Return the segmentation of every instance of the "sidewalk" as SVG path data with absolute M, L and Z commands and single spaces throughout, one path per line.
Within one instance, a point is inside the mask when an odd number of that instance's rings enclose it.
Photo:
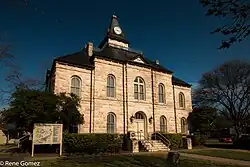
M 181 156 L 189 157 L 190 158 L 199 159 L 211 161 L 227 164 L 231 164 L 235 165 L 246 166 L 250 167 L 250 161 L 248 161 L 236 160 L 223 158 L 215 157 L 200 155 L 192 154 L 184 153 L 180 153 Z

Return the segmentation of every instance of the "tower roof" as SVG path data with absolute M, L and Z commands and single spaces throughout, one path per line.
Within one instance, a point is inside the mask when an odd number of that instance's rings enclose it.
M 109 26 L 107 30 L 106 35 L 103 41 L 100 43 L 99 48 L 101 48 L 109 38 L 112 39 L 123 42 L 123 43 L 127 43 L 127 44 L 129 43 L 128 40 L 125 39 L 125 35 L 118 21 L 118 17 L 114 15 L 111 18 L 111 20 Z M 121 31 L 121 33 L 119 33 L 115 32 L 115 28 L 119 28 Z
M 106 32 L 110 35 L 114 35 L 122 37 L 124 37 L 124 33 L 122 30 L 122 33 L 118 35 L 118 34 L 115 33 L 114 28 L 116 27 L 120 27 L 121 28 L 118 21 L 118 17 L 114 15 L 113 15 L 111 19 L 110 26 L 109 24 L 108 32 Z

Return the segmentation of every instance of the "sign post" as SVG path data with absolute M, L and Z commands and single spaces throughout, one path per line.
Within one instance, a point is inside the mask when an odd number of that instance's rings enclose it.
M 60 144 L 60 152 L 59 154 L 61 157 L 62 153 L 62 138 L 63 128 L 63 124 L 34 124 L 33 134 L 32 145 L 32 153 L 31 155 L 33 158 L 34 154 L 34 146 L 37 145 L 54 144 Z

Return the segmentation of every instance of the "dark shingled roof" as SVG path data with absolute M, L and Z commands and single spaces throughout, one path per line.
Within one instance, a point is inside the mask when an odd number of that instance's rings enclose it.
M 140 65 L 148 66 L 154 69 L 162 71 L 167 73 L 172 74 L 173 72 L 167 69 L 160 65 L 155 63 L 155 62 L 150 60 L 145 57 L 144 57 L 142 53 L 140 53 L 130 50 L 121 49 L 113 47 L 110 47 L 108 46 L 103 49 L 99 51 L 95 51 L 95 56 L 101 57 L 105 58 L 110 59 L 121 61 L 126 61 L 132 63 L 134 63 Z M 137 58 L 140 57 L 145 63 L 146 64 L 136 63 L 133 60 Z
M 70 64 L 84 67 L 94 67 L 94 66 L 89 60 L 89 58 L 85 50 L 84 50 L 71 54 L 59 57 L 58 57 L 54 60 L 57 61 Z
M 175 85 L 189 87 L 193 86 L 180 79 L 173 76 L 172 79 L 172 84 Z
M 144 57 L 142 53 L 140 53 L 128 50 L 120 49 L 108 46 L 101 50 L 95 50 L 94 53 L 93 58 L 97 57 L 124 62 L 132 63 L 136 65 L 146 66 L 154 69 L 157 70 L 168 73 L 168 74 L 172 74 L 173 72 L 167 69 L 151 60 L 147 59 L 149 58 Z M 83 67 L 93 68 L 94 64 L 90 60 L 85 50 L 82 50 L 82 51 L 56 58 L 55 61 L 66 63 Z M 172 84 L 175 85 L 183 86 L 187 87 L 191 87 L 191 85 L 175 77 L 172 77 Z M 137 58 L 140 57 L 145 63 L 146 64 L 139 63 L 132 61 Z

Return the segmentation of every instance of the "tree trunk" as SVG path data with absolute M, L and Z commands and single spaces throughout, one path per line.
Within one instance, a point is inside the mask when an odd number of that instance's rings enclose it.
M 7 132 L 6 144 L 9 144 L 9 132 Z
M 234 128 L 235 128 L 236 136 L 236 140 L 239 139 L 240 135 L 240 129 L 241 129 L 239 125 L 235 125 Z

